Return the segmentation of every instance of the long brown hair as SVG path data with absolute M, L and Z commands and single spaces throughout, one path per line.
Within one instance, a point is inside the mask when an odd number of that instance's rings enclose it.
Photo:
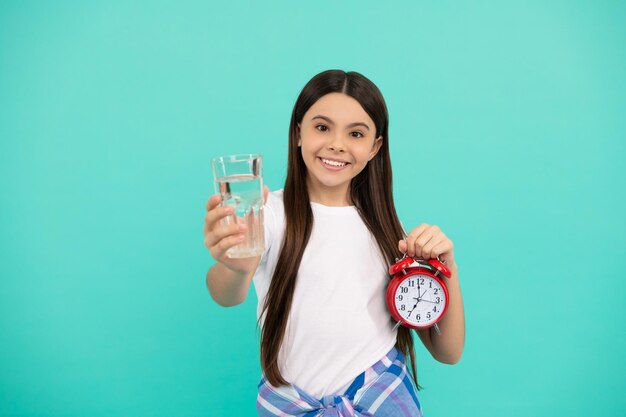
M 341 70 L 327 70 L 316 75 L 305 85 L 296 101 L 292 114 L 289 131 L 288 171 L 283 193 L 286 222 L 286 228 L 279 257 L 259 320 L 266 314 L 262 328 L 260 353 L 262 369 L 269 383 L 276 387 L 289 384 L 280 373 L 278 362 L 279 351 L 283 340 L 294 293 L 299 266 L 310 236 L 314 220 L 306 182 L 307 170 L 298 145 L 297 125 L 302 122 L 303 116 L 315 102 L 328 93 L 339 92 L 356 99 L 374 122 L 376 127 L 376 137 L 383 136 L 382 145 L 377 154 L 351 182 L 350 196 L 360 216 L 374 237 L 387 264 L 393 263 L 402 256 L 397 247 L 399 241 L 405 237 L 395 209 L 392 192 L 392 174 L 388 143 L 388 112 L 383 96 L 377 87 L 367 78 L 356 72 L 345 72 Z M 413 337 L 411 329 L 399 326 L 396 347 L 409 359 L 410 371 L 417 388 L 421 388 L 417 382 Z

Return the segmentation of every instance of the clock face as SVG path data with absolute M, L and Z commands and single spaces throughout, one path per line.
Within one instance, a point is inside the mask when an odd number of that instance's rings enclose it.
M 412 324 L 419 327 L 425 327 L 437 322 L 444 311 L 446 304 L 446 292 L 439 281 L 429 276 L 420 274 L 417 274 L 406 277 L 397 288 L 395 292 L 394 300 L 397 311 L 403 319 Z

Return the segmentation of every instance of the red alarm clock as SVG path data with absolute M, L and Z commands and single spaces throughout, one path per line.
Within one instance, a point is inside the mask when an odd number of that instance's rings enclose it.
M 394 331 L 400 325 L 415 329 L 422 329 L 434 326 L 436 331 L 440 334 L 437 322 L 441 320 L 447 309 L 449 298 L 447 287 L 442 276 L 449 278 L 451 274 L 449 269 L 438 259 L 421 260 L 419 261 L 405 255 L 403 258 L 389 268 L 389 272 L 392 277 L 387 289 L 386 298 L 387 306 L 392 316 L 397 322 Z

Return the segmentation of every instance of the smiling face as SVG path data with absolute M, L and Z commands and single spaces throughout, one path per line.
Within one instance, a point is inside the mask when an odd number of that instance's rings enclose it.
M 308 109 L 298 127 L 300 149 L 307 171 L 307 184 L 311 201 L 334 206 L 353 204 L 349 200 L 349 188 L 351 180 L 361 172 L 372 158 L 376 155 L 382 144 L 383 137 L 375 138 L 376 130 L 375 124 L 356 99 L 341 93 L 329 93 L 321 98 Z

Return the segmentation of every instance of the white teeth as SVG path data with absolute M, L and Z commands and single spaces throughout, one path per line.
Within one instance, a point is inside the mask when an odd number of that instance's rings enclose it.
M 330 165 L 338 167 L 345 166 L 346 164 L 347 163 L 342 163 L 325 159 L 322 158 L 322 161 L 327 164 Z

